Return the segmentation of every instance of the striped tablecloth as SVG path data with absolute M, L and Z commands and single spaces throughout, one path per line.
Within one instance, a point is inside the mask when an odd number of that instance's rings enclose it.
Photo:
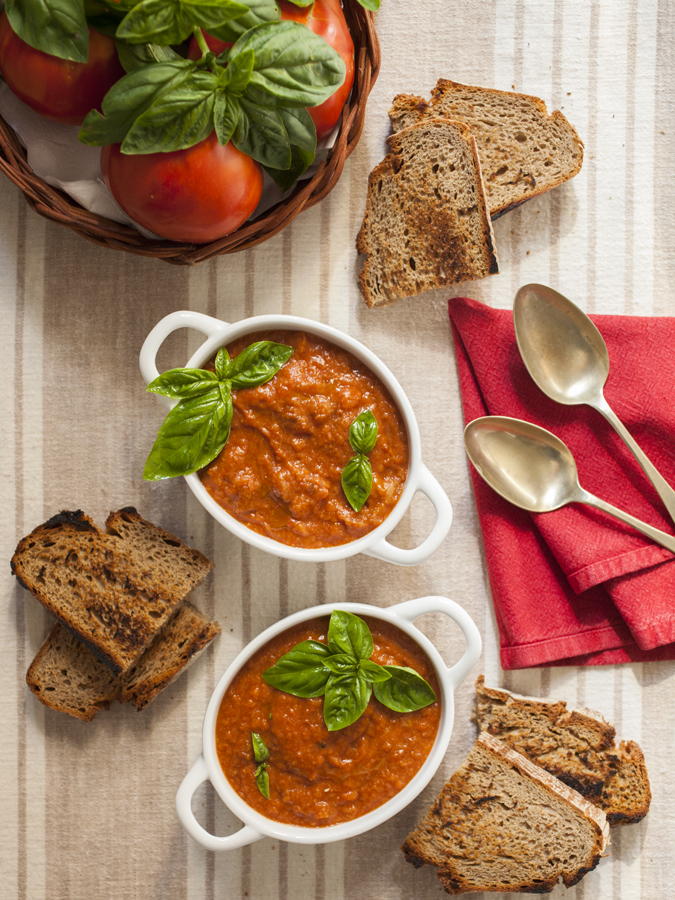
M 360 600 L 383 606 L 424 594 L 445 594 L 465 605 L 484 635 L 484 657 L 474 673 L 522 692 L 553 695 L 597 709 L 616 723 L 619 735 L 642 743 L 652 778 L 654 799 L 647 821 L 612 832 L 611 855 L 575 889 L 556 888 L 554 896 L 608 900 L 649 900 L 670 895 L 675 874 L 675 796 L 671 762 L 675 720 L 674 664 L 501 673 L 480 538 L 461 440 L 462 418 L 444 294 L 368 312 L 356 287 L 355 237 L 364 208 L 367 173 L 384 155 L 388 104 L 398 91 L 428 94 L 438 77 L 530 93 L 563 110 L 586 143 L 584 169 L 574 181 L 502 218 L 495 227 L 502 274 L 456 291 L 506 309 L 521 283 L 548 282 L 591 312 L 666 315 L 675 313 L 675 178 L 675 7 L 666 0 L 415 0 L 384 0 L 377 16 L 384 64 L 370 101 L 364 135 L 333 194 L 274 239 L 255 249 L 187 270 L 98 248 L 31 213 L 12 184 L 0 180 L 0 353 L 2 378 L 0 641 L 0 895 L 4 898 L 67 900 L 193 900 L 428 900 L 442 891 L 432 870 L 413 871 L 397 847 L 474 740 L 472 675 L 457 693 L 455 735 L 441 770 L 417 801 L 380 829 L 340 844 L 301 847 L 265 840 L 234 853 L 211 854 L 187 837 L 173 812 L 176 787 L 201 748 L 201 720 L 214 683 L 245 642 L 279 617 L 315 603 Z M 179 308 L 195 309 L 232 321 L 248 315 L 282 311 L 320 319 L 362 340 L 390 366 L 407 392 L 420 423 L 424 458 L 453 501 L 456 521 L 441 551 L 417 568 L 401 569 L 364 557 L 319 566 L 288 563 L 255 551 L 215 525 L 181 482 L 143 484 L 142 465 L 162 414 L 157 402 L 144 394 L 137 362 L 141 341 L 161 316 Z M 142 714 L 120 705 L 87 724 L 44 709 L 24 687 L 25 670 L 49 627 L 48 617 L 9 575 L 9 559 L 18 539 L 57 510 L 83 508 L 101 524 L 111 509 L 134 504 L 144 515 L 174 531 L 216 560 L 216 574 L 199 593 L 197 604 L 220 621 L 224 631 L 216 646 Z M 202 790 L 195 801 L 199 819 L 221 834 L 238 827 L 212 792 Z M 419 499 L 396 531 L 403 545 L 421 540 L 431 523 L 429 504 Z M 449 660 L 461 653 L 461 637 L 446 623 L 432 619 L 424 624 Z M 183 365 L 198 337 L 181 332 L 165 349 L 162 365 Z

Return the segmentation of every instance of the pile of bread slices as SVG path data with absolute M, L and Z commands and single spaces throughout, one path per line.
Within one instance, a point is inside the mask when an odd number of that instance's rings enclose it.
M 44 523 L 20 541 L 10 564 L 17 579 L 58 619 L 29 667 L 26 680 L 32 692 L 48 707 L 88 721 L 114 701 L 130 702 L 141 710 L 198 656 L 221 630 L 217 622 L 211 621 L 185 599 L 214 566 L 203 554 L 185 545 L 179 538 L 142 518 L 131 506 L 109 514 L 104 533 L 81 511 L 64 511 Z
M 447 285 L 484 278 L 500 271 L 491 221 L 578 174 L 583 163 L 583 145 L 572 125 L 559 110 L 548 115 L 545 103 L 536 97 L 466 85 L 440 79 L 429 101 L 413 95 L 398 94 L 389 113 L 394 132 L 388 140 L 390 152 L 370 175 L 364 220 L 357 238 L 357 249 L 367 257 L 359 276 L 360 289 L 368 307 L 385 306 L 397 300 Z
M 470 753 L 401 848 L 413 866 L 434 865 L 446 893 L 495 892 L 549 893 L 560 880 L 569 888 L 597 865 L 609 842 L 609 827 L 637 823 L 648 813 L 652 792 L 642 751 L 633 740 L 615 745 L 615 729 L 598 714 L 588 709 L 568 710 L 564 701 L 536 699 L 485 686 L 483 675 L 477 679 L 476 719 L 481 733 Z

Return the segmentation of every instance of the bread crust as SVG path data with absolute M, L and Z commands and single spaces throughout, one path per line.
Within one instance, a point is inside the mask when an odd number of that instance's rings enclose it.
M 407 860 L 416 867 L 427 864 L 436 866 L 438 878 L 448 894 L 479 891 L 502 892 L 549 893 L 561 878 L 567 886 L 572 886 L 597 865 L 607 846 L 609 830 L 604 813 L 507 745 L 484 732 L 480 734 L 466 761 L 445 786 L 415 830 L 410 834 L 401 848 Z
M 33 694 L 48 708 L 88 721 L 92 720 L 100 710 L 109 708 L 116 699 L 121 703 L 130 702 L 139 710 L 144 708 L 194 661 L 221 631 L 219 623 L 211 621 L 190 603 L 184 603 L 127 675 L 116 675 L 80 641 L 59 623 L 55 624 L 39 649 L 27 672 L 26 681 Z
M 368 307 L 385 306 L 397 300 L 450 284 L 477 279 L 499 272 L 498 261 L 475 140 L 466 125 L 435 116 L 410 126 L 388 137 L 389 154 L 370 172 L 364 219 L 356 239 L 356 249 L 366 257 L 358 279 L 361 292 Z M 441 148 L 446 143 L 453 153 L 460 145 L 468 161 L 467 167 L 457 177 L 457 184 L 461 176 L 470 185 L 471 201 L 466 209 L 452 200 L 447 189 L 449 175 L 440 175 L 437 160 L 425 157 L 425 151 L 411 152 L 422 141 L 431 142 L 432 136 Z M 474 231 L 479 231 L 479 239 L 475 240 Z M 388 218 L 383 228 L 381 218 Z
M 589 709 L 568 710 L 565 701 L 541 699 L 515 694 L 506 690 L 486 686 L 482 674 L 476 681 L 476 720 L 482 733 L 487 732 L 499 738 L 581 794 L 604 811 L 611 825 L 633 824 L 642 820 L 648 813 L 651 800 L 651 790 L 644 756 L 638 745 L 632 741 L 615 744 L 616 730 L 601 714 Z
M 440 78 L 432 91 L 430 102 L 413 95 L 402 94 L 395 97 L 389 113 L 394 131 L 428 117 L 441 115 L 459 120 L 468 126 L 476 138 L 488 197 L 491 219 L 496 219 L 526 202 L 547 192 L 575 176 L 582 168 L 584 146 L 576 130 L 559 109 L 549 114 L 544 100 L 534 96 L 464 84 Z M 496 128 L 489 129 L 481 105 L 490 98 L 512 106 L 529 105 L 540 117 L 539 127 L 544 131 L 564 135 L 576 159 L 559 177 L 547 178 L 544 184 L 538 183 L 527 166 L 522 165 L 527 159 L 527 154 L 512 145 L 508 154 L 503 154 L 498 170 L 491 170 L 485 159 L 495 151 L 497 144 Z M 501 165 L 517 164 L 517 160 L 521 161 L 516 179 L 528 186 L 519 191 L 516 187 L 509 191 L 510 199 L 496 199 L 492 187 L 499 178 Z M 454 98 L 459 94 L 472 98 L 476 104 L 475 114 L 461 114 L 457 108 L 452 108 Z M 466 105 L 472 105 L 467 99 Z
M 127 672 L 167 621 L 187 593 L 202 581 L 213 565 L 203 554 L 186 546 L 179 538 L 142 518 L 132 506 L 110 513 L 104 533 L 81 511 L 63 511 L 38 527 L 20 541 L 12 558 L 11 570 L 25 589 L 29 591 L 66 627 L 115 672 Z

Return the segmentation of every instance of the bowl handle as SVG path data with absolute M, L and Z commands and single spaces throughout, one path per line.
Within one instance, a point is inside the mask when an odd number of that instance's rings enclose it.
M 437 517 L 432 530 L 428 537 L 418 547 L 411 549 L 401 549 L 389 543 L 384 537 L 362 552 L 373 557 L 402 566 L 409 566 L 418 564 L 426 560 L 437 550 L 449 531 L 452 521 L 453 513 L 450 501 L 440 484 L 425 465 L 421 464 L 420 475 L 415 490 L 423 492 L 431 501 L 435 508 Z
M 219 334 L 223 333 L 229 328 L 229 324 L 199 312 L 185 310 L 171 313 L 158 322 L 146 338 L 140 352 L 140 368 L 147 385 L 158 377 L 159 373 L 156 363 L 156 356 L 165 339 L 173 332 L 182 328 L 193 328 L 201 332 L 210 339 Z
M 199 786 L 209 778 L 207 768 L 201 753 L 183 780 L 176 795 L 176 809 L 182 825 L 195 840 L 207 849 L 215 851 L 236 849 L 260 839 L 262 834 L 247 824 L 233 835 L 221 837 L 210 834 L 197 821 L 192 811 L 191 805 L 192 797 Z
M 459 686 L 480 658 L 482 647 L 482 640 L 477 627 L 466 611 L 457 603 L 449 599 L 438 596 L 429 596 L 408 601 L 389 608 L 389 612 L 411 623 L 422 614 L 433 612 L 441 612 L 449 617 L 458 624 L 464 635 L 467 643 L 466 649 L 460 660 L 454 665 L 448 668 L 448 673 L 453 691 Z

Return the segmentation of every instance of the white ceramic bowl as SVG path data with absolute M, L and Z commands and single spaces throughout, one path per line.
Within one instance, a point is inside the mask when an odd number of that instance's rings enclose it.
M 436 479 L 422 462 L 420 434 L 410 402 L 397 381 L 387 367 L 366 347 L 344 333 L 315 321 L 293 316 L 273 315 L 254 317 L 232 324 L 193 311 L 177 311 L 162 319 L 153 329 L 144 342 L 140 356 L 140 369 L 147 384 L 159 376 L 155 358 L 164 340 L 174 331 L 186 327 L 195 328 L 208 338 L 187 363 L 188 367 L 201 367 L 223 346 L 246 334 L 277 329 L 298 330 L 317 335 L 350 352 L 369 367 L 389 390 L 401 413 L 407 432 L 409 444 L 409 468 L 404 489 L 395 507 L 382 524 L 358 540 L 334 547 L 308 549 L 292 547 L 256 533 L 238 521 L 219 505 L 209 494 L 196 473 L 186 476 L 186 480 L 195 496 L 218 522 L 247 543 L 277 556 L 299 561 L 327 562 L 362 553 L 400 565 L 415 565 L 427 559 L 436 551 L 448 533 L 452 520 L 452 509 L 449 499 Z M 424 493 L 435 506 L 437 518 L 430 534 L 417 548 L 401 549 L 387 542 L 386 537 L 400 521 L 418 490 Z M 165 398 L 160 398 L 171 406 L 175 404 Z
M 209 702 L 203 725 L 203 751 L 183 780 L 176 797 L 176 808 L 182 824 L 193 838 L 209 850 L 229 850 L 238 848 L 266 836 L 293 843 L 316 844 L 342 840 L 362 833 L 381 824 L 404 808 L 423 790 L 437 770 L 446 752 L 451 737 L 454 715 L 454 692 L 480 658 L 481 640 L 477 627 L 467 613 L 455 602 L 442 597 L 431 596 L 408 601 L 385 609 L 363 604 L 350 603 L 312 607 L 287 617 L 263 632 L 240 653 L 221 678 Z M 252 655 L 274 637 L 297 624 L 319 616 L 329 616 L 334 609 L 345 610 L 360 616 L 367 616 L 389 622 L 413 638 L 432 662 L 440 687 L 441 714 L 436 739 L 428 757 L 411 781 L 396 795 L 377 809 L 351 821 L 331 826 L 312 828 L 284 824 L 264 817 L 245 802 L 235 791 L 226 779 L 217 756 L 215 738 L 216 720 L 222 699 L 233 678 Z M 196 820 L 191 807 L 192 797 L 199 786 L 206 780 L 210 781 L 225 804 L 244 823 L 242 829 L 230 836 L 221 837 L 210 834 Z M 453 619 L 460 627 L 466 639 L 467 647 L 461 659 L 451 667 L 447 667 L 433 643 L 412 624 L 417 617 L 430 612 L 441 612 Z

